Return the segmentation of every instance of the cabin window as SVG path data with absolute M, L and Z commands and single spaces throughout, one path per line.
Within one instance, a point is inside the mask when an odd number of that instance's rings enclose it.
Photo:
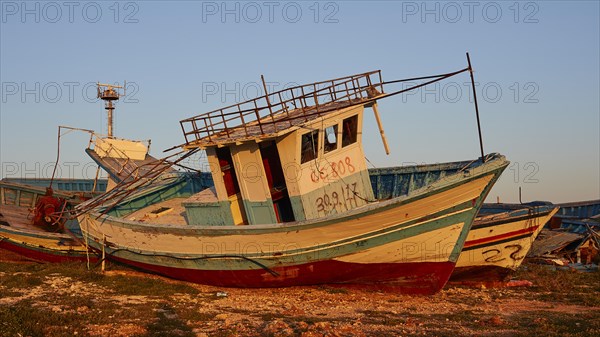
M 301 164 L 317 158 L 318 148 L 318 140 L 319 134 L 318 130 L 316 130 L 302 135 L 301 144 Z
M 343 127 L 342 142 L 342 147 L 346 147 L 348 145 L 355 143 L 357 140 L 357 136 L 358 116 L 356 115 L 345 119 L 344 118 L 342 126 Z
M 325 128 L 324 147 L 324 153 L 327 153 L 336 149 L 337 149 L 337 140 L 338 124 Z

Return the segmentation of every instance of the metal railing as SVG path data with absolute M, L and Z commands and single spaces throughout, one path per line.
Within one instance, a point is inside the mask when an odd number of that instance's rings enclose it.
M 187 144 L 195 142 L 210 142 L 221 141 L 225 142 L 246 137 L 258 137 L 270 134 L 274 134 L 281 130 L 323 115 L 328 112 L 365 101 L 383 93 L 383 83 L 380 70 L 373 71 L 339 78 L 297 86 L 266 94 L 262 96 L 245 102 L 239 103 L 180 121 L 181 127 Z

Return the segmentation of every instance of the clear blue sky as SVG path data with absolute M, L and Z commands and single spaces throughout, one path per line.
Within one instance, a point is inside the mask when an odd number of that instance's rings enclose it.
M 523 188 L 523 201 L 542 200 L 561 202 L 600 198 L 600 23 L 599 1 L 460 2 L 384 1 L 234 2 L 151 1 L 113 2 L 43 2 L 1 1 L 0 42 L 0 80 L 2 87 L 0 126 L 0 176 L 48 176 L 56 154 L 57 125 L 67 125 L 107 132 L 103 104 L 94 100 L 94 82 L 130 82 L 129 100 L 118 104 L 115 135 L 135 139 L 152 139 L 152 153 L 159 157 L 164 149 L 183 142 L 178 120 L 256 95 L 261 73 L 275 90 L 292 83 L 305 83 L 381 68 L 385 80 L 441 73 L 465 68 L 465 52 L 469 50 L 476 73 L 485 151 L 503 153 L 512 163 L 490 195 L 490 200 L 518 201 L 518 186 Z M 380 110 L 392 153 L 386 157 L 371 113 L 366 114 L 365 146 L 369 160 L 380 167 L 412 163 L 432 163 L 477 158 L 479 151 L 473 105 L 470 101 L 467 73 L 421 92 L 380 101 Z M 94 175 L 83 149 L 88 145 L 86 136 L 68 135 L 62 143 L 62 177 Z

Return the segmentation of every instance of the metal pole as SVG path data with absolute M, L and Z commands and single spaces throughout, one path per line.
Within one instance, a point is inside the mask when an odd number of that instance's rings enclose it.
M 380 118 L 377 106 L 377 102 L 374 102 L 372 106 L 373 111 L 378 125 L 381 137 L 384 147 L 387 156 L 388 154 L 389 156 L 390 152 L 386 138 L 385 136 L 383 127 Z
M 57 158 L 55 164 L 50 182 L 49 187 L 52 188 L 52 186 L 55 175 L 59 160 L 60 156 L 60 146 L 61 130 L 62 126 L 59 126 L 58 128 L 57 147 Z
M 522 204 L 523 204 L 522 199 L 522 193 L 521 186 L 519 186 L 519 203 Z
M 272 118 L 272 110 L 270 101 L 269 97 L 269 93 L 267 92 L 267 88 L 265 80 L 263 75 L 261 75 L 261 78 L 264 90 L 266 100 L 269 110 L 271 116 Z
M 95 175 L 94 183 L 92 189 L 92 193 L 96 192 L 97 184 L 100 171 L 100 166 L 97 166 L 96 177 Z
M 108 101 L 108 137 L 111 138 L 113 137 L 113 111 L 114 107 L 113 106 L 112 101 Z
M 485 162 L 485 159 L 483 145 L 481 130 L 479 114 L 477 99 L 476 94 L 475 82 L 474 80 L 473 71 L 468 51 L 466 54 L 468 62 L 468 66 L 472 84 L 472 86 L 476 115 L 478 131 L 480 147 L 481 155 L 482 162 Z
M 103 233 L 102 246 L 102 254 L 101 271 L 104 272 L 105 270 L 105 260 L 106 256 L 105 253 L 106 239 L 104 234 Z

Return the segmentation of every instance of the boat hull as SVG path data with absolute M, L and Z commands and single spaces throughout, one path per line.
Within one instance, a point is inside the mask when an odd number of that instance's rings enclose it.
M 420 295 L 428 295 L 436 293 L 443 288 L 454 268 L 454 263 L 449 261 L 443 262 L 387 263 L 374 263 L 368 264 L 352 263 L 331 260 L 271 269 L 284 277 L 275 276 L 263 270 L 193 270 L 182 268 L 155 265 L 113 257 L 112 260 L 137 268 L 181 280 L 195 283 L 226 287 L 267 288 L 325 284 L 358 284 L 366 286 L 382 287 L 402 293 Z
M 496 219 L 480 220 L 475 220 L 451 278 L 451 282 L 503 282 L 509 277 L 511 273 L 519 267 L 530 249 L 533 242 L 544 226 L 557 211 L 559 207 L 541 206 L 523 210 L 514 214 Z
M 41 262 L 47 262 L 56 263 L 82 261 L 98 261 L 97 256 L 90 251 L 90 253 L 81 243 L 80 239 L 65 233 L 57 233 L 45 232 L 41 230 L 29 230 L 15 227 L 5 226 L 0 226 L 0 249 L 7 250 L 18 254 L 30 260 Z
M 234 226 L 202 226 L 152 225 L 94 213 L 83 215 L 80 219 L 81 230 L 91 246 L 98 250 L 103 249 L 108 258 L 137 268 L 182 280 L 211 285 L 233 287 L 278 287 L 319 284 L 369 284 L 393 286 L 399 292 L 414 294 L 431 294 L 441 289 L 449 278 L 465 241 L 472 222 L 483 200 L 508 162 L 502 158 L 482 169 L 447 177 L 410 195 L 379 202 L 337 215 L 309 221 L 272 225 Z
M 44 197 L 46 191 L 43 187 L 27 185 L 17 182 L 0 180 L 0 250 L 0 254 L 7 256 L 3 251 L 10 251 L 18 254 L 25 258 L 40 262 L 59 262 L 86 261 L 88 257 L 88 251 L 81 243 L 81 239 L 75 236 L 79 233 L 79 227 L 76 221 L 68 220 L 63 224 L 68 233 L 49 232 L 32 224 L 30 210 L 36 206 L 37 201 Z M 73 203 L 78 203 L 85 199 L 82 195 L 72 192 L 56 191 L 54 195 L 68 200 Z M 77 186 L 81 184 L 88 186 L 91 182 L 84 180 L 62 180 L 55 184 L 61 186 Z M 89 260 L 96 260 L 95 256 L 91 255 Z
M 49 249 L 45 247 L 36 247 L 28 244 L 16 242 L 5 238 L 0 238 L 0 249 L 6 250 L 17 254 L 29 260 L 40 262 L 58 263 L 71 262 L 78 262 L 87 261 L 89 256 L 90 262 L 96 262 L 98 259 L 96 255 L 92 253 L 88 255 L 85 250 L 79 249 L 79 247 L 74 247 L 77 249 L 69 250 L 63 250 Z

